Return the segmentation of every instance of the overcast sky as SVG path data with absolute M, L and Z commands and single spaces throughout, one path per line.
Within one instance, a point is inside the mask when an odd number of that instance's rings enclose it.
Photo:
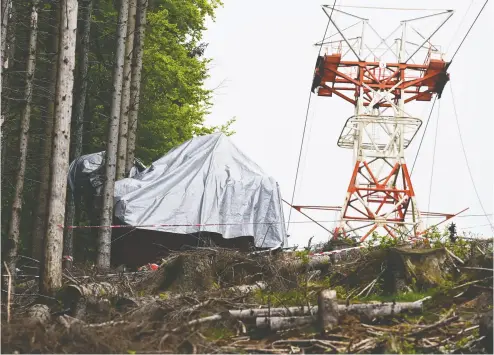
M 255 0 L 247 1 L 224 0 L 224 7 L 217 10 L 215 22 L 209 21 L 204 40 L 208 45 L 206 56 L 213 59 L 207 87 L 215 88 L 212 111 L 207 120 L 207 124 L 220 124 L 235 116 L 237 120 L 233 128 L 237 133 L 231 138 L 239 148 L 279 182 L 284 200 L 291 200 L 310 87 L 318 49 L 313 44 L 321 40 L 327 23 L 327 18 L 318 1 Z M 450 68 L 451 81 L 445 89 L 440 105 L 436 104 L 412 177 L 420 210 L 427 210 L 430 198 L 430 211 L 455 213 L 469 206 L 465 215 L 483 215 L 472 184 L 461 146 L 452 104 L 450 84 L 453 90 L 462 134 L 471 170 L 483 204 L 487 213 L 493 213 L 493 129 L 492 104 L 493 95 L 492 74 L 493 43 L 492 4 L 488 4 L 454 60 Z M 353 113 L 353 106 L 337 97 L 328 98 L 312 96 L 306 136 L 294 204 L 305 205 L 342 205 L 354 163 L 351 150 L 339 148 L 336 143 L 345 122 Z M 338 5 L 394 7 L 452 9 L 456 12 L 433 39 L 433 43 L 441 45 L 448 61 L 485 1 L 448 0 L 401 2 L 386 0 L 365 1 L 339 0 Z M 413 11 L 369 10 L 345 8 L 345 11 L 363 15 L 384 34 L 393 30 L 401 20 L 429 14 L 425 11 Z M 315 241 L 327 240 L 328 233 L 293 210 L 289 232 L 289 245 L 304 245 L 312 235 Z M 413 163 L 432 103 L 420 103 L 409 109 L 425 122 L 405 154 L 409 167 Z M 482 235 L 493 235 L 487 220 L 484 216 L 456 218 L 458 229 Z M 339 217 L 333 212 L 312 213 L 317 220 L 334 221 Z M 439 109 L 439 120 L 431 195 L 429 195 L 435 138 Z M 325 222 L 326 227 L 334 227 L 334 222 Z M 288 207 L 284 217 L 288 220 Z M 344 19 L 337 15 L 336 21 Z

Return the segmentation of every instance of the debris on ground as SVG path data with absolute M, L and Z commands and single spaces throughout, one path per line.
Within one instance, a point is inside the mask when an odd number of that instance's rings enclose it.
M 318 252 L 310 251 L 251 253 L 218 248 L 202 248 L 172 253 L 165 259 L 156 263 L 157 269 L 146 267 L 146 271 L 99 274 L 76 268 L 64 276 L 65 283 L 54 301 L 33 296 L 36 280 L 24 281 L 15 288 L 19 295 L 11 306 L 11 322 L 2 326 L 2 347 L 4 352 L 15 353 L 342 353 L 492 353 L 492 304 L 493 277 L 492 242 L 471 241 L 456 249 L 450 244 L 437 247 L 414 245 L 352 249 L 347 252 Z

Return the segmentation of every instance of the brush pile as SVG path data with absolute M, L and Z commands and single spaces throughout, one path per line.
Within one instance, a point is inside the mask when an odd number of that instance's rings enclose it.
M 352 250 L 346 253 L 312 255 L 312 251 L 247 253 L 218 248 L 202 248 L 169 254 L 156 271 L 99 275 L 75 269 L 65 275 L 66 283 L 54 301 L 34 296 L 35 291 L 26 292 L 26 287 L 35 287 L 35 280 L 16 286 L 16 297 L 11 307 L 11 321 L 2 323 L 2 350 L 11 353 L 327 353 L 492 353 L 492 302 L 493 278 L 492 242 L 464 241 L 460 249 L 452 246 L 396 246 Z

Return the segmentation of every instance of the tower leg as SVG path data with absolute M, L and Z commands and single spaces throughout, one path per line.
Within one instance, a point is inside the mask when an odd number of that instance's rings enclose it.
M 390 158 L 367 158 L 356 161 L 340 216 L 340 222 L 335 235 L 348 235 L 362 242 L 375 232 L 395 238 L 403 237 L 408 238 L 417 237 L 422 229 L 420 215 L 416 202 L 415 195 L 408 170 L 403 158 L 394 159 Z

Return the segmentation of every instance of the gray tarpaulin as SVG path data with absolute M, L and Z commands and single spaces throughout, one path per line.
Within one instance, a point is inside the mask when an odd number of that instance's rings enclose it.
M 115 216 L 128 225 L 142 226 L 138 228 L 178 233 L 192 233 L 200 231 L 217 232 L 227 239 L 243 236 L 253 236 L 257 247 L 273 248 L 286 245 L 286 232 L 282 209 L 282 202 L 278 184 L 273 178 L 265 174 L 260 167 L 246 156 L 221 132 L 209 135 L 193 138 L 172 150 L 143 171 L 131 177 L 117 181 L 115 187 Z M 170 224 L 179 226 L 150 226 L 158 224 Z

